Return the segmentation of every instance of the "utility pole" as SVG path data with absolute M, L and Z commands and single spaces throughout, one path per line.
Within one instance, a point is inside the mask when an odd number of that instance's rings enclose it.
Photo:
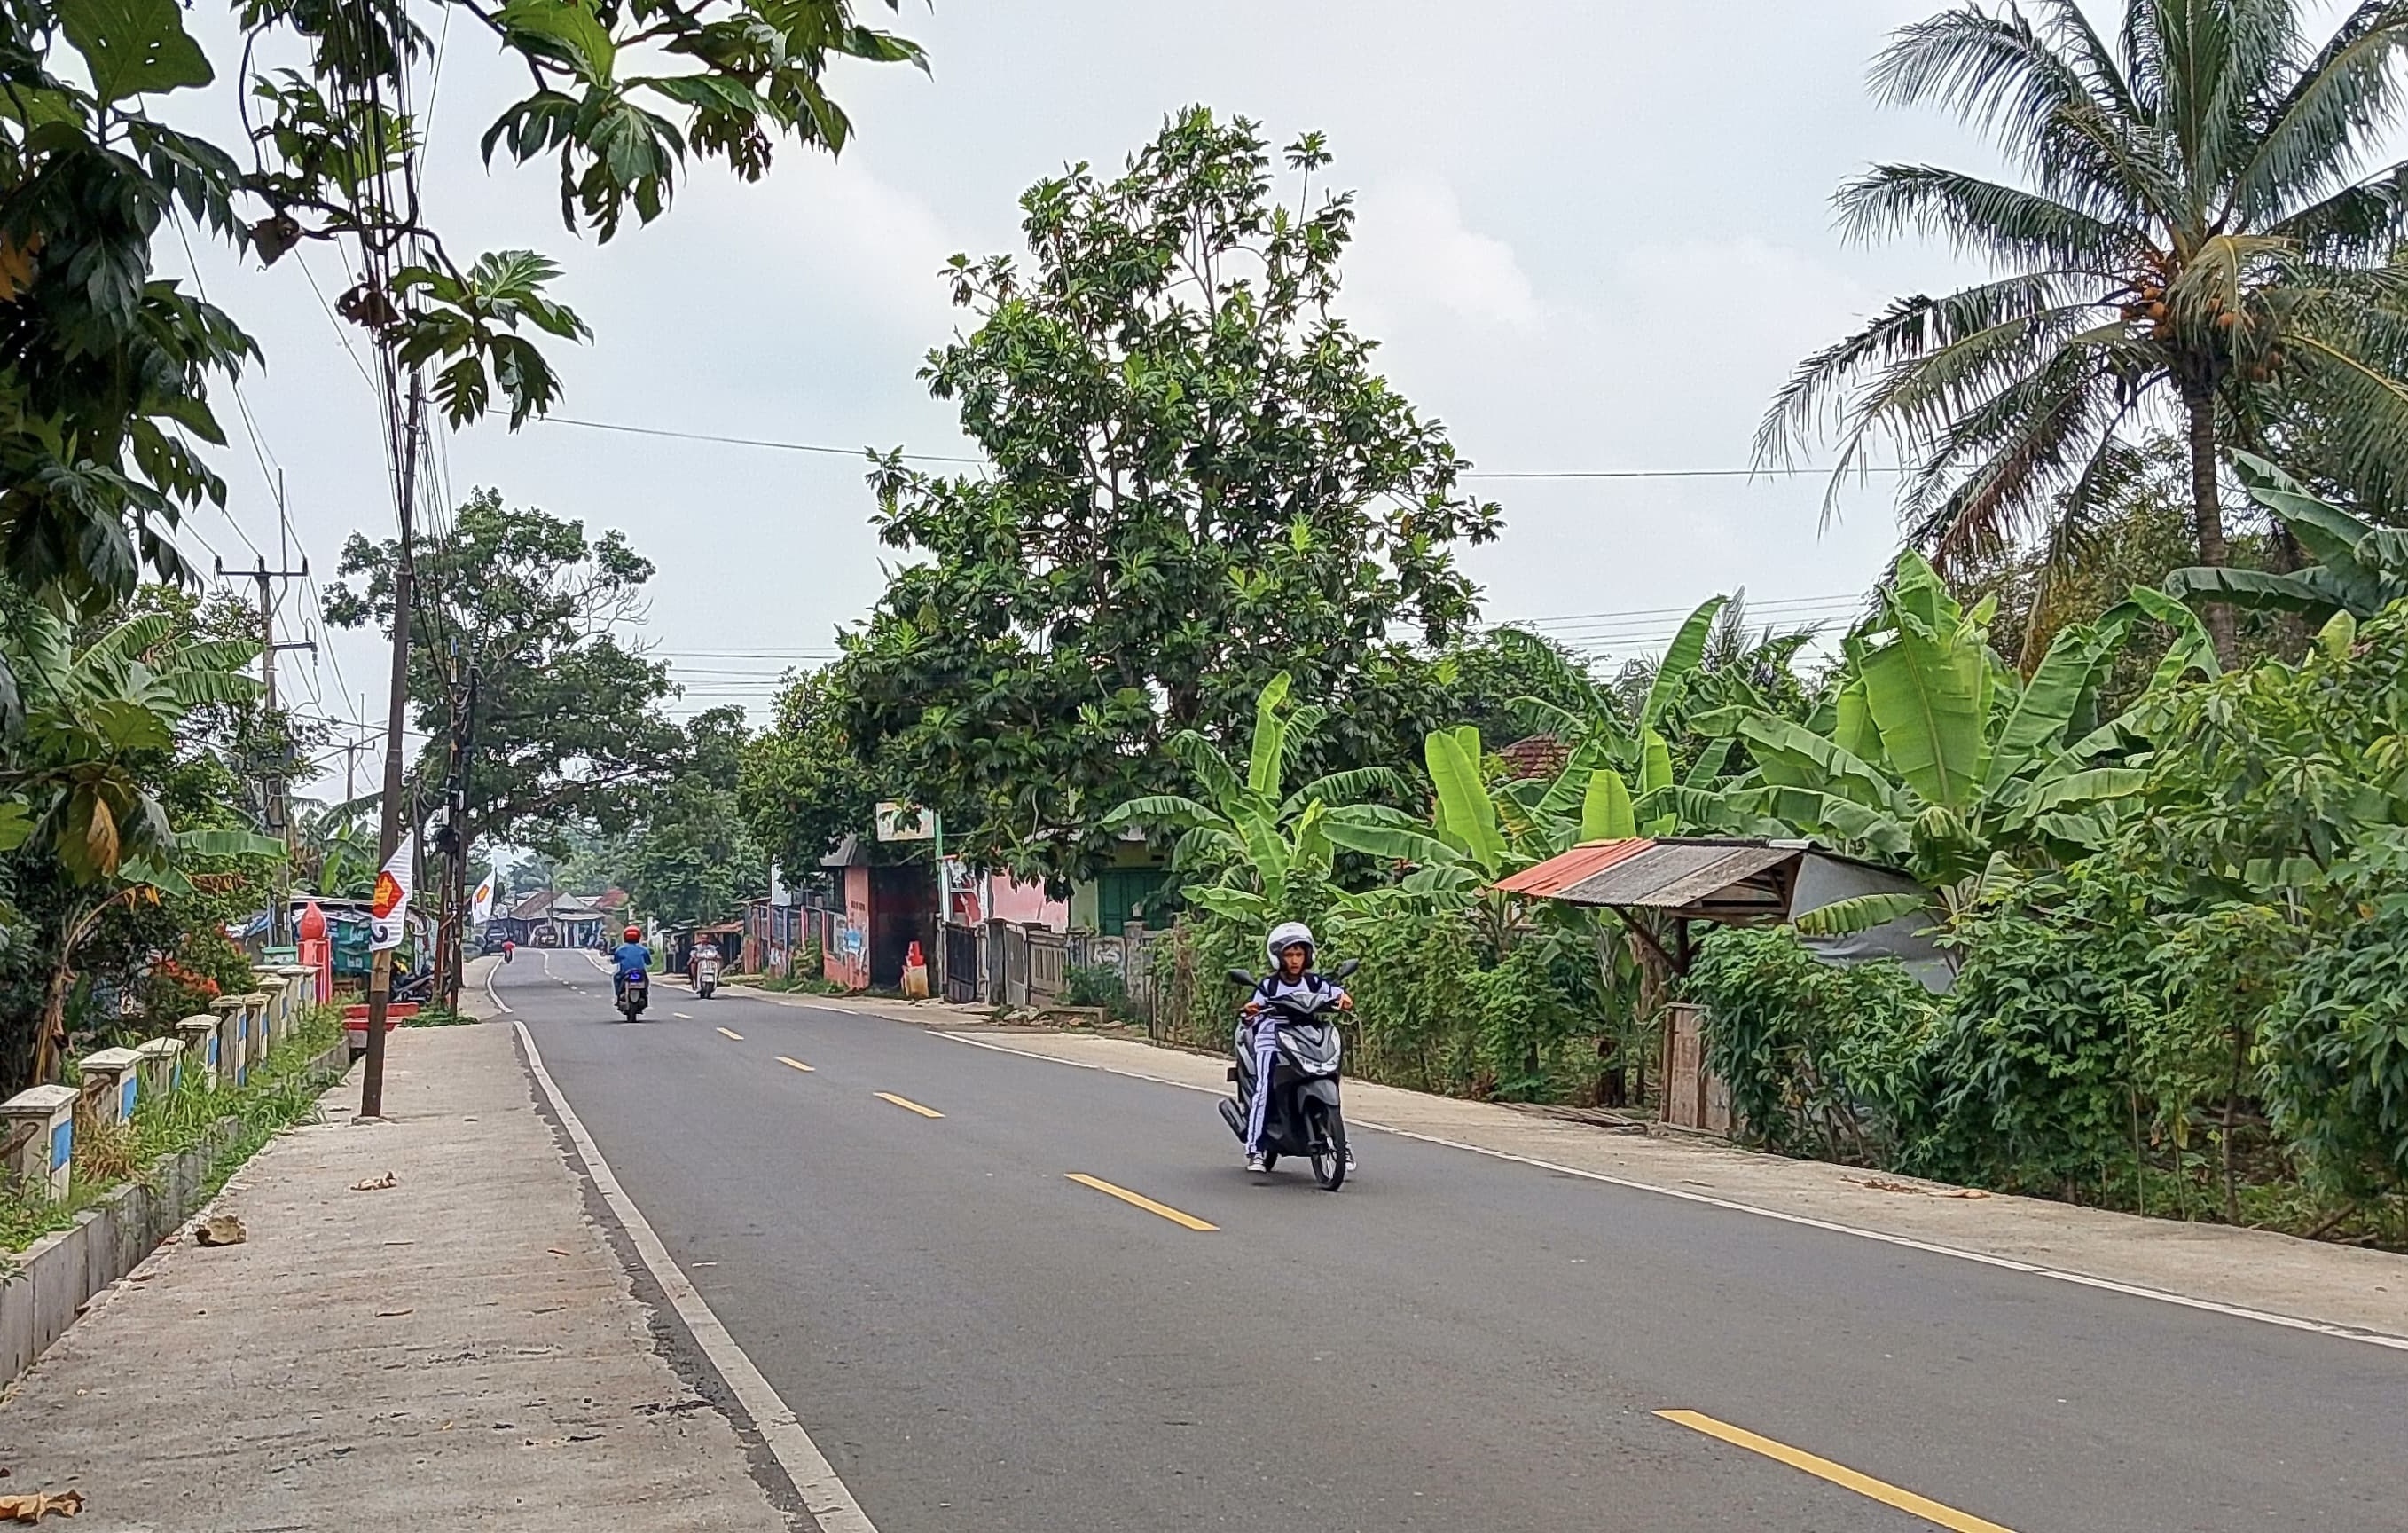
M 262 763 L 264 830 L 285 844 L 286 857 L 275 876 L 270 902 L 268 941 L 271 946 L 288 946 L 291 936 L 289 882 L 293 840 L 286 798 L 289 741 L 280 741 L 275 760 Z M 314 640 L 278 641 L 273 581 L 306 579 L 309 568 L 305 555 L 300 570 L 270 569 L 262 554 L 254 570 L 240 573 L 258 581 L 262 631 L 262 660 L 265 714 L 272 718 L 280 710 L 275 657 L 281 651 L 318 650 Z M 228 572 L 221 558 L 215 566 L 222 580 Z
M 413 374 L 406 417 L 399 431 L 396 506 L 399 532 L 393 596 L 391 675 L 379 855 L 380 869 L 392 859 L 399 844 L 403 826 L 404 736 L 408 698 L 408 665 L 414 578 L 413 523 L 417 450 L 423 408 L 423 380 Z M 388 1014 L 395 948 L 376 949 L 371 961 L 360 1118 L 380 1119 Z
M 465 967 L 465 944 L 473 927 L 473 912 L 469 907 L 466 873 L 472 845 L 467 812 L 469 782 L 480 680 L 480 671 L 472 662 L 467 670 L 465 706 L 457 716 L 452 745 L 446 824 L 452 852 L 447 899 L 451 928 L 446 948 L 446 967 L 440 971 L 446 1007 L 456 1010 Z

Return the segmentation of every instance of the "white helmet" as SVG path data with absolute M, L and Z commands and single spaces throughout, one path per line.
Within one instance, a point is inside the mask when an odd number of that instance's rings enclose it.
M 1285 950 L 1300 943 L 1310 951 L 1317 948 L 1313 935 L 1308 925 L 1300 922 L 1285 922 L 1277 925 L 1269 932 L 1266 944 L 1267 953 L 1274 967 L 1278 967 Z

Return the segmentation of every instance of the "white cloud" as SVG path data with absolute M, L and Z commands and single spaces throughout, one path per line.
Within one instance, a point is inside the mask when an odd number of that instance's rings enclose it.
M 1542 311 L 1530 280 L 1508 242 L 1467 227 L 1456 193 L 1443 182 L 1413 177 L 1382 182 L 1358 199 L 1359 217 L 1354 244 L 1348 257 L 1351 306 L 1375 332 L 1406 326 L 1434 307 L 1460 320 L 1526 331 L 1540 322 Z

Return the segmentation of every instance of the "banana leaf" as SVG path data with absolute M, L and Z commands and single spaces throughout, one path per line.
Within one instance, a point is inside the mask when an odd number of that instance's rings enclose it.
M 1810 937 L 1834 937 L 1867 931 L 1913 913 L 1933 909 L 1929 895 L 1886 892 L 1861 895 L 1841 899 L 1799 915 L 1792 924 L 1799 934 Z

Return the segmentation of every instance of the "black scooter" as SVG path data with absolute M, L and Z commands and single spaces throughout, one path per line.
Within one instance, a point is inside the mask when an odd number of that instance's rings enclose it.
M 1309 1157 L 1320 1187 L 1336 1192 L 1347 1175 L 1347 1143 L 1340 1099 L 1340 1038 L 1332 1014 L 1336 1006 L 1334 991 L 1320 996 L 1286 998 L 1267 1003 L 1265 1013 L 1278 1027 L 1271 1091 L 1267 1106 L 1263 1148 L 1266 1168 L 1273 1168 L 1281 1154 Z M 1243 1144 L 1254 1087 L 1254 1060 L 1245 1022 L 1240 1022 L 1233 1039 L 1236 1062 L 1226 1075 L 1236 1085 L 1236 1097 L 1216 1104 L 1225 1121 Z M 1227 972 L 1230 982 L 1253 990 L 1261 981 L 1235 967 Z M 1332 968 L 1327 978 L 1342 981 L 1359 967 L 1351 958 Z
M 636 969 L 628 972 L 617 984 L 616 1006 L 626 1021 L 633 1022 L 642 1014 L 649 1003 L 649 976 L 645 970 Z

